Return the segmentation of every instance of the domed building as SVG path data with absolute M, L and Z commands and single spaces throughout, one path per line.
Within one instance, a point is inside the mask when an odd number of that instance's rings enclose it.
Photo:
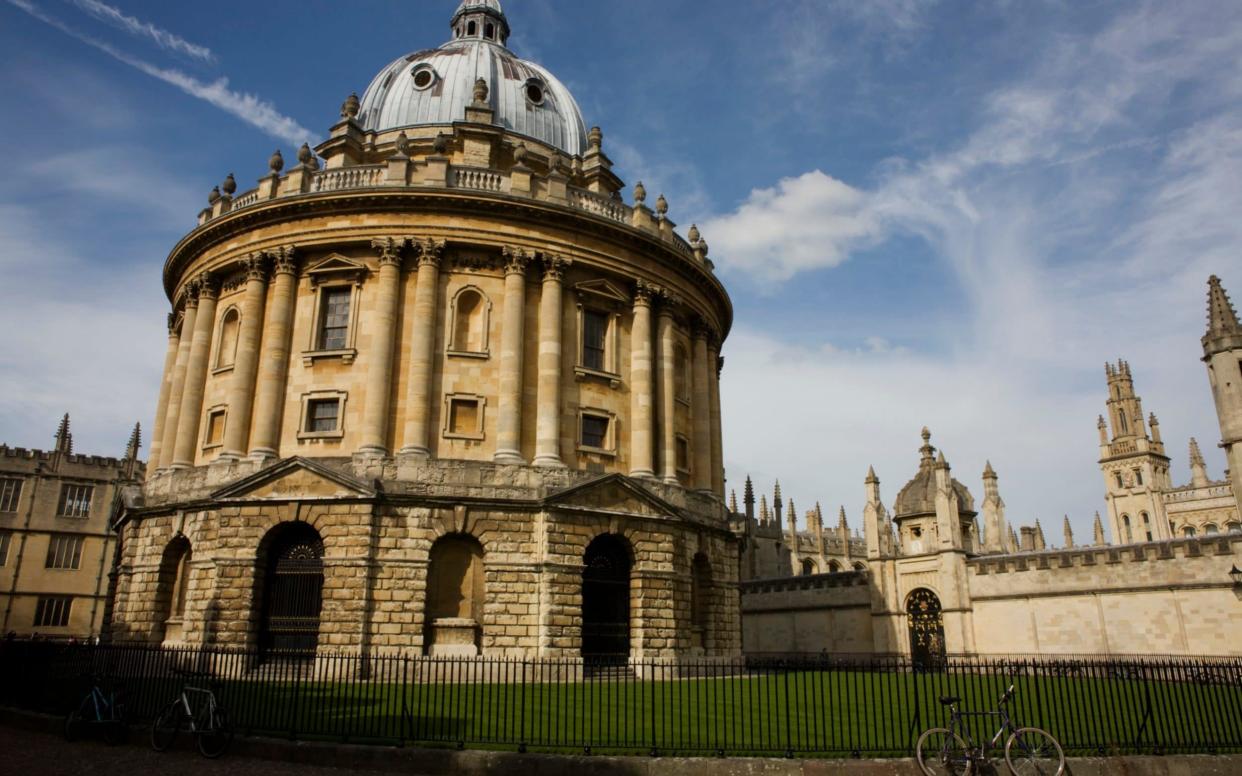
M 437 655 L 674 657 L 687 654 L 730 655 L 739 651 L 738 544 L 725 513 L 719 392 L 720 346 L 731 325 L 732 307 L 697 228 L 680 237 L 661 195 L 651 207 L 640 183 L 627 205 L 598 128 L 588 130 L 573 96 L 551 73 L 505 48 L 511 27 L 497 0 L 464 0 L 451 18 L 449 43 L 401 57 L 380 71 L 360 98 L 351 94 L 324 143 L 300 149 L 292 165 L 277 151 L 254 189 L 240 193 L 231 173 L 168 257 L 163 276 L 172 312 L 147 485 L 123 518 L 113 638 L 310 652 L 325 648 L 402 647 Z

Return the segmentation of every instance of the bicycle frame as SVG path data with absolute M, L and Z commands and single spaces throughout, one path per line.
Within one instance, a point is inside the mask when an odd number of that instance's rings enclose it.
M 93 718 L 86 721 L 102 722 L 115 720 L 117 703 L 116 698 L 117 693 L 114 689 L 106 695 L 97 684 L 91 686 L 89 696 L 94 712 Z M 86 703 L 84 697 L 82 705 Z
M 207 727 L 211 727 L 211 719 L 217 707 L 214 693 L 210 689 L 188 686 L 183 687 L 179 700 L 189 722 L 189 731 L 195 733 L 201 732 L 198 723 L 198 716 L 194 712 L 189 699 L 190 694 L 196 694 L 206 696 L 206 701 L 202 708 L 203 715 L 206 720 Z

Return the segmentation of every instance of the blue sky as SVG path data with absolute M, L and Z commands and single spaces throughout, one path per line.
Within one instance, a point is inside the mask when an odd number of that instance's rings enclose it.
M 505 0 L 515 52 L 548 66 L 572 89 L 625 179 L 668 194 L 674 221 L 699 223 L 736 305 L 736 325 L 724 349 L 726 464 L 733 487 L 749 472 L 764 491 L 776 477 L 800 508 L 844 506 L 857 526 L 867 465 L 874 463 L 887 501 L 913 473 L 923 424 L 976 497 L 986 458 L 997 468 L 1012 522 L 1041 520 L 1054 542 L 1067 512 L 1082 539 L 1103 503 L 1094 422 L 1104 403 L 1103 361 L 1129 359 L 1147 408 L 1159 414 L 1178 480 L 1187 479 L 1186 440 L 1198 436 L 1214 477 L 1222 476 L 1219 433 L 1199 352 L 1207 275 L 1242 293 L 1242 17 L 1234 3 L 996 2 L 970 4 L 912 0 L 773 0 L 766 2 Z M 72 412 L 78 450 L 119 454 L 135 419 L 150 424 L 165 342 L 159 268 L 214 186 L 233 171 L 245 189 L 277 146 L 290 158 L 301 139 L 323 137 L 344 98 L 396 56 L 446 41 L 454 0 L 166 3 L 108 0 L 0 0 L 1 129 L 8 151 L 7 185 L 0 190 L 0 328 L 0 440 L 46 448 L 61 412 Z

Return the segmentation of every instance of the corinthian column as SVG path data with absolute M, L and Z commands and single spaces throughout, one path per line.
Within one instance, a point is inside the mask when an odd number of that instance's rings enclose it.
M 185 377 L 197 314 L 198 302 L 198 288 L 196 280 L 187 284 L 177 354 L 170 387 L 163 432 L 159 464 L 160 469 L 167 469 L 171 467 L 174 459 L 179 414 L 184 390 Z
M 430 456 L 429 439 L 430 397 L 432 373 L 432 354 L 437 317 L 438 276 L 440 263 L 445 245 L 443 241 L 424 240 L 420 245 L 410 341 L 406 414 L 404 429 L 404 443 L 399 455 L 425 458 Z
M 665 482 L 672 484 L 678 484 L 676 453 L 675 415 L 676 388 L 675 383 L 676 359 L 675 352 L 676 344 L 673 306 L 680 300 L 670 294 L 666 294 L 658 314 L 658 329 L 660 356 L 660 388 L 661 462 L 662 476 Z
M 637 284 L 633 305 L 633 319 L 631 331 L 631 386 L 630 436 L 631 477 L 655 477 L 653 463 L 653 423 L 654 419 L 651 296 L 655 288 L 650 284 L 640 280 Z
M 520 464 L 525 462 L 521 454 L 521 428 L 525 301 L 526 288 L 525 273 L 530 257 L 524 250 L 505 248 L 505 276 L 503 318 L 501 336 L 498 416 L 497 431 L 497 447 L 494 457 L 495 462 Z
M 163 440 L 163 432 L 169 397 L 179 346 L 180 337 L 176 325 L 175 313 L 169 313 L 168 318 L 168 344 L 165 357 L 161 383 L 151 438 L 151 444 L 149 452 L 149 459 L 153 470 L 159 466 Z
M 379 254 L 379 271 L 373 324 L 369 328 L 372 334 L 372 352 L 368 354 L 370 365 L 367 375 L 365 403 L 359 452 L 367 455 L 385 456 L 389 453 L 388 440 L 397 313 L 400 290 L 401 254 L 407 239 L 387 237 L 374 240 L 371 245 Z
M 246 455 L 255 396 L 255 383 L 258 366 L 260 340 L 262 335 L 267 293 L 267 276 L 265 262 L 261 254 L 253 254 L 242 261 L 247 280 L 242 302 L 241 319 L 232 379 L 228 396 L 228 414 L 221 459 L 237 460 Z
M 710 334 L 706 325 L 700 322 L 695 325 L 693 333 L 693 368 L 692 421 L 694 452 L 693 482 L 696 489 L 703 490 L 710 490 L 712 486 L 711 419 L 708 380 L 708 367 L 707 344 Z
M 719 348 L 718 341 L 714 339 L 708 344 L 709 394 L 711 423 L 712 490 L 720 498 L 724 499 L 724 478 L 721 415 L 720 394 L 720 373 L 723 366 L 723 358 L 718 355 Z
M 199 309 L 195 323 L 179 414 L 173 468 L 188 468 L 194 465 L 196 448 L 215 319 L 216 306 L 218 297 L 218 286 L 214 278 L 204 271 L 199 280 Z
M 570 261 L 562 257 L 545 256 L 539 313 L 539 336 L 536 433 L 536 456 L 533 462 L 536 466 L 563 466 L 560 448 L 561 417 L 562 293 L 563 274 Z
M 297 269 L 294 249 L 287 246 L 272 252 L 273 268 L 271 316 L 265 328 L 260 359 L 254 418 L 254 432 L 249 453 L 251 458 L 264 459 L 279 456 L 281 423 L 285 407 L 285 392 L 290 352 L 290 339 L 296 300 Z

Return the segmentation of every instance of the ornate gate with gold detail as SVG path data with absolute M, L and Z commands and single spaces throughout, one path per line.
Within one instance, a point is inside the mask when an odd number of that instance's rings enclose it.
M 265 653 L 276 652 L 292 656 L 313 656 L 317 647 L 323 586 L 323 542 L 312 527 L 294 523 L 273 539 L 268 554 L 260 635 L 260 649 Z
M 907 610 L 912 659 L 913 664 L 919 668 L 930 668 L 940 663 L 946 656 L 945 638 L 940 599 L 931 590 L 920 588 L 913 591 L 907 599 Z

